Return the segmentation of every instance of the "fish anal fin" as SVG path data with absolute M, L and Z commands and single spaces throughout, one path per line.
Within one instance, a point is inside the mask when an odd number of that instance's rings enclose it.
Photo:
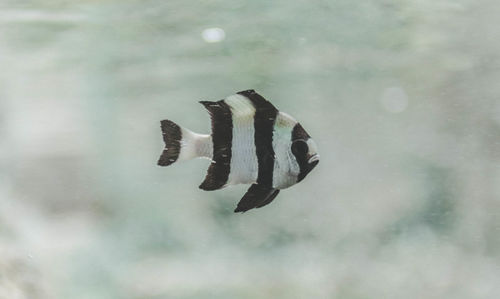
M 234 212 L 245 212 L 251 209 L 263 207 L 273 201 L 278 194 L 280 190 L 267 186 L 256 184 L 252 184 L 248 190 L 238 204 Z
M 212 162 L 209 167 L 204 181 L 200 184 L 199 188 L 206 191 L 212 191 L 220 189 L 226 186 L 227 178 L 227 171 L 228 173 L 227 167 L 222 167 L 216 163 Z

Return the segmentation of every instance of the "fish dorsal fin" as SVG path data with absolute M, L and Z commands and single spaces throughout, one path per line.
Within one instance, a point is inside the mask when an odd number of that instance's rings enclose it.
M 239 94 L 235 94 L 227 97 L 224 101 L 227 105 L 228 104 L 231 110 L 233 119 L 240 122 L 250 122 L 253 127 L 253 120 L 256 110 L 256 108 L 251 100 L 245 96 Z
M 228 104 L 223 100 L 215 102 L 205 101 L 199 101 L 209 112 L 211 120 L 213 151 L 212 162 L 207 172 L 205 179 L 199 188 L 208 191 L 220 189 L 226 185 L 229 176 L 230 170 L 232 139 L 232 131 L 233 127 L 231 110 Z
M 241 95 L 249 99 L 253 104 L 258 111 L 267 110 L 272 111 L 277 113 L 278 110 L 276 108 L 273 104 L 268 101 L 263 97 L 252 89 L 249 90 L 241 91 L 236 94 Z
M 255 208 L 259 208 L 271 203 L 278 194 L 280 190 L 267 187 L 257 184 L 253 184 L 248 190 L 238 204 L 234 212 L 245 212 L 251 209 Z

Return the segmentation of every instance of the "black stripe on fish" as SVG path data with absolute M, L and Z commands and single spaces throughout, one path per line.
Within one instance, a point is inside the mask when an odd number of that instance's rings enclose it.
M 273 200 L 278 194 L 280 190 L 274 189 L 264 186 L 260 184 L 252 184 L 248 190 L 238 204 L 234 212 L 245 212 L 251 209 L 263 207 L 273 201 Z
M 157 164 L 161 166 L 167 166 L 177 161 L 180 151 L 180 142 L 182 138 L 181 128 L 173 122 L 169 120 L 161 120 L 161 127 L 163 135 L 163 139 L 165 144 L 165 148 L 162 153 L 159 159 Z
M 292 151 L 297 161 L 300 170 L 298 175 L 297 182 L 299 182 L 305 178 L 305 177 L 312 169 L 308 163 L 307 157 L 308 149 L 307 141 L 310 137 L 308 134 L 298 122 L 294 127 L 292 131 Z
M 271 187 L 273 182 L 273 177 L 275 154 L 272 143 L 273 141 L 273 130 L 278 111 L 272 104 L 253 90 L 245 90 L 237 93 L 248 98 L 252 103 L 256 109 L 254 120 L 254 139 L 256 150 L 256 154 L 258 161 L 258 171 L 257 184 L 268 187 Z
M 205 179 L 199 187 L 199 188 L 207 191 L 216 190 L 224 187 L 227 182 L 229 176 L 232 151 L 232 128 L 233 130 L 232 116 L 230 108 L 223 100 L 215 102 L 205 101 L 199 101 L 208 111 L 211 117 L 212 129 L 213 154 L 212 163 L 209 167 Z
M 292 142 L 296 140 L 302 139 L 307 141 L 310 137 L 309 135 L 303 128 L 300 124 L 301 123 L 297 123 L 294 127 L 292 133 Z

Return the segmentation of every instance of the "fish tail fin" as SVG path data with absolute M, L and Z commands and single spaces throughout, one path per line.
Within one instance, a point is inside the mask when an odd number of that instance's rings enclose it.
M 165 143 L 165 147 L 158 161 L 158 166 L 167 166 L 179 161 L 189 160 L 200 157 L 211 159 L 212 157 L 212 144 L 210 135 L 204 135 L 195 133 L 185 128 L 184 128 L 169 120 L 161 120 L 161 128 L 163 135 L 163 139 Z

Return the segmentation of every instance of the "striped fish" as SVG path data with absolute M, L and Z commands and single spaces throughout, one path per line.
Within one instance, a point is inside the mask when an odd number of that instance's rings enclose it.
M 281 190 L 300 182 L 319 162 L 316 145 L 309 135 L 297 121 L 287 114 L 279 111 L 268 101 L 253 90 L 245 90 L 217 102 L 203 101 L 199 102 L 210 112 L 212 135 L 197 134 L 169 120 L 160 121 L 165 147 L 158 162 L 159 166 L 167 166 L 176 162 L 201 157 L 212 160 L 205 179 L 198 188 L 209 191 L 216 190 L 235 184 L 252 184 L 237 206 L 234 212 L 243 212 L 255 208 L 259 208 L 271 203 Z

